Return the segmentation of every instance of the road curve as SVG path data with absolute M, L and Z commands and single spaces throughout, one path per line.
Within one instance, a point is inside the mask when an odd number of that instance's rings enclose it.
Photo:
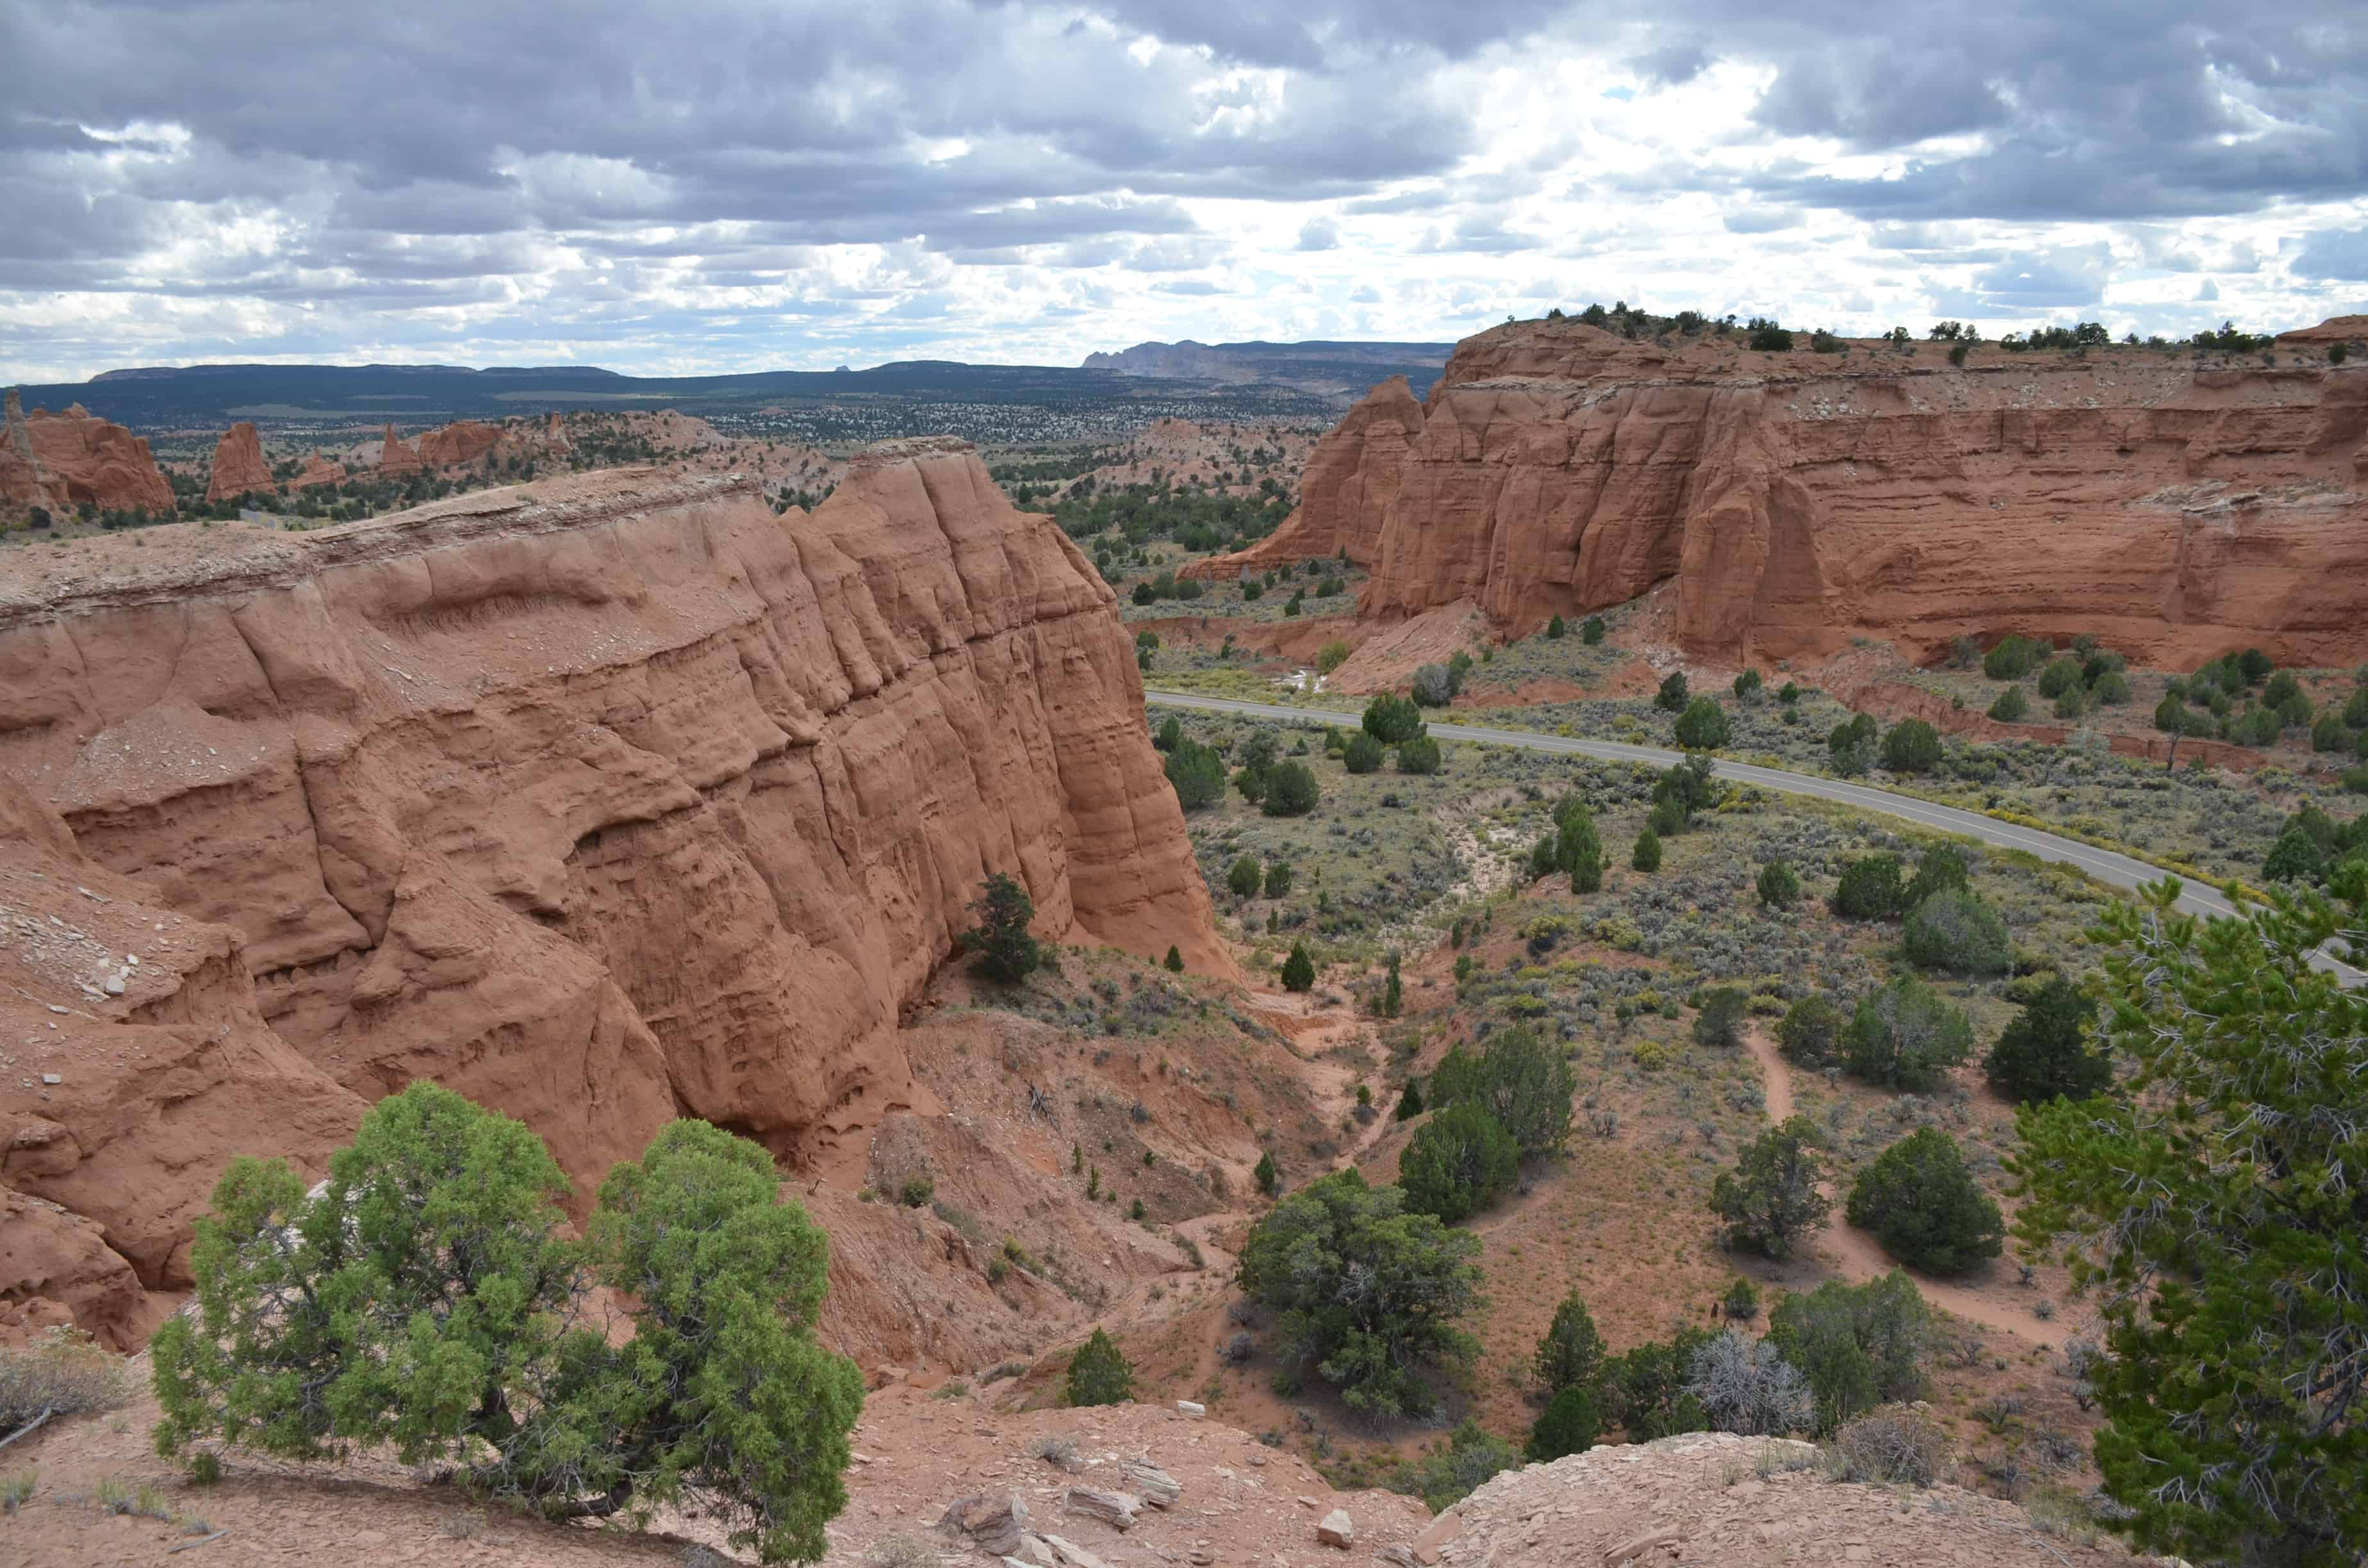
M 1828 800 L 2030 854 L 2044 860 L 2071 864 L 2109 885 L 2130 890 L 2173 874 L 2144 861 L 2065 837 L 1870 786 L 1720 757 L 1715 762 L 1716 777 L 1782 791 Z M 1432 722 L 1428 732 L 1436 738 L 1502 745 L 1545 753 L 1667 767 L 1683 759 L 1682 752 L 1626 743 Z M 1355 722 L 1353 714 L 1148 689 L 1146 704 L 1270 719 Z M 2178 908 L 2193 915 L 2234 915 L 2235 908 L 2213 887 L 2182 876 Z M 2313 961 L 2339 974 L 2347 987 L 2368 983 L 2368 974 L 2323 951 Z

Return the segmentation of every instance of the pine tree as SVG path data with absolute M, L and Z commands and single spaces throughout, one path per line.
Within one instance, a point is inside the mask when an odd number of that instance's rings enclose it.
M 1280 1185 L 1280 1172 L 1271 1152 L 1263 1152 L 1254 1170 L 1254 1179 L 1260 1192 L 1267 1196 L 1272 1197 Z
M 1074 1355 L 1067 1369 L 1065 1390 L 1067 1403 L 1072 1406 L 1099 1406 L 1125 1403 L 1133 1398 L 1133 1367 L 1106 1332 L 1098 1326 L 1088 1339 Z
M 1285 989 L 1296 993 L 1304 993 L 1312 990 L 1315 977 L 1315 965 L 1303 942 L 1295 942 L 1281 969 L 1281 978 Z
M 1164 961 L 1165 966 L 1170 972 L 1182 973 L 1185 969 L 1185 963 L 1178 948 L 1171 944 Z
M 1394 952 L 1389 955 L 1386 983 L 1381 1005 L 1382 1017 L 1394 1018 L 1399 1016 L 1402 1006 L 1402 992 L 1399 955 Z

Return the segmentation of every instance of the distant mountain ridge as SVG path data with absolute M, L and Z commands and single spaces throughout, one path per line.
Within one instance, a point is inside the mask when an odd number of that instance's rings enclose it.
M 1391 376 L 1404 375 L 1419 396 L 1440 376 L 1455 345 L 1445 343 L 1317 341 L 1285 343 L 1257 341 L 1209 345 L 1187 339 L 1174 343 L 1145 342 L 1118 352 L 1088 354 L 1081 368 L 1129 376 L 1235 383 L 1266 383 L 1324 395 L 1357 397 Z

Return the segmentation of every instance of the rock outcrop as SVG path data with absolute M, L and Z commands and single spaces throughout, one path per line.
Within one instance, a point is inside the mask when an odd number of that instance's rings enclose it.
M 122 426 L 94 416 L 77 403 L 60 415 L 38 408 L 27 416 L 18 393 L 12 388 L 5 397 L 5 434 L 0 436 L 0 504 L 15 508 L 46 507 L 55 512 L 72 511 L 85 504 L 103 510 L 142 510 L 159 517 L 176 511 L 171 486 L 156 464 L 145 438 L 133 436 Z
M 347 476 L 343 465 L 316 451 L 308 455 L 304 467 L 290 483 L 290 489 L 299 491 L 324 486 L 331 486 L 343 483 Z
M 430 468 L 458 467 L 477 463 L 507 443 L 507 434 L 502 426 L 465 419 L 423 433 L 417 440 L 417 453 L 422 463 Z
M 395 426 L 391 424 L 385 426 L 379 463 L 380 473 L 388 477 L 404 477 L 420 472 L 424 466 L 417 452 L 399 437 Z
M 1372 572 L 1360 613 L 1391 620 L 1467 599 L 1509 632 L 1628 600 L 1671 576 L 1678 580 L 1677 638 L 1691 654 L 1725 661 L 1827 654 L 1861 634 L 1893 639 L 1921 658 L 1964 636 L 2093 634 L 2136 658 L 2177 665 L 2257 644 L 2284 664 L 2353 663 L 2368 642 L 2368 365 L 2331 365 L 2316 335 L 2354 335 L 2341 322 L 2295 335 L 2268 356 L 2195 356 L 2133 348 L 2016 354 L 1985 344 L 1953 365 L 1938 346 L 1854 342 L 1841 354 L 1746 352 L 1740 337 L 1630 341 L 1565 320 L 1507 324 L 1464 341 L 1423 403 L 1398 380 L 1373 390 L 1316 449 L 1294 516 L 1267 541 L 1194 568 L 1206 576 L 1345 551 Z
M 203 940 L 220 994 L 252 995 L 289 1077 L 350 1108 L 425 1076 L 521 1117 L 548 1141 L 588 1206 L 591 1182 L 675 1114 L 695 1114 L 763 1141 L 792 1166 L 818 1159 L 914 1096 L 897 1039 L 898 1012 L 952 950 L 983 876 L 1008 870 L 1030 889 L 1040 931 L 1226 968 L 1177 804 L 1145 738 L 1138 674 L 1109 589 L 1048 519 L 1016 513 L 966 445 L 939 439 L 875 448 L 815 514 L 776 518 L 751 481 L 618 470 L 464 495 L 393 517 L 309 533 L 171 528 L 0 562 L 0 770 L 66 821 L 81 851 Z M 176 1136 L 147 1144 L 143 1225 L 133 1244 L 78 1194 L 22 1181 L 12 1153 L 6 1180 L 99 1222 L 151 1286 L 169 1280 L 170 1238 L 218 1174 L 217 1148 Z M 259 1143 L 311 1147 L 275 1109 L 248 1131 Z M 189 1061 L 191 1091 L 229 1073 Z M 229 1048 L 199 1028 L 180 1054 Z
M 277 488 L 269 464 L 262 449 L 256 426 L 250 422 L 238 422 L 230 426 L 219 439 L 212 461 L 206 498 L 210 503 L 233 499 L 245 494 L 272 494 Z

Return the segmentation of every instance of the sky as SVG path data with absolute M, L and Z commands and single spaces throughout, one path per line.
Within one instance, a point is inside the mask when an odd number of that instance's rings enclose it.
M 146 4 L 0 0 L 0 382 L 75 380 L 112 368 L 233 360 L 600 365 L 641 374 L 836 367 L 916 358 L 1057 365 L 1144 340 L 1454 339 L 1511 316 L 1617 301 L 1864 333 L 1964 319 L 1992 334 L 2079 319 L 2173 336 L 2227 319 L 2263 331 L 2368 310 L 2368 4 L 2349 0 L 809 0 L 805 3 L 219 0 Z

